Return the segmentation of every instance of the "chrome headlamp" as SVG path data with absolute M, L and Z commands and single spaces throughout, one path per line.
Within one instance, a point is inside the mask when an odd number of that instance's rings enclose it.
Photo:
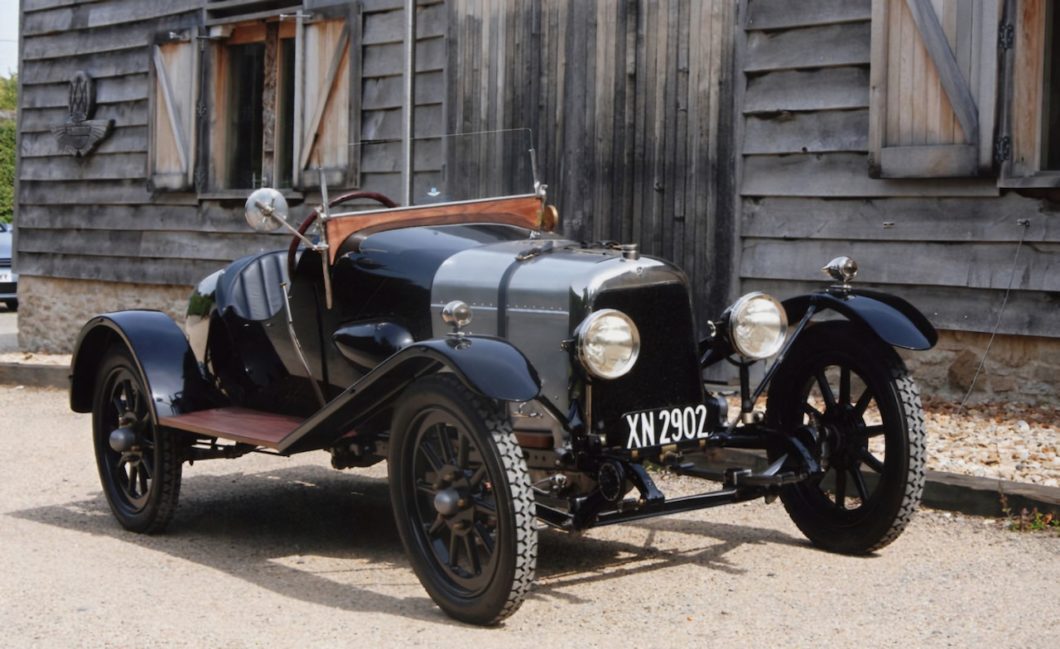
M 576 328 L 577 352 L 578 359 L 589 374 L 600 379 L 614 379 L 622 376 L 629 372 L 636 362 L 640 347 L 639 331 L 631 318 L 622 312 L 612 309 L 602 309 L 591 314 Z
M 729 310 L 729 339 L 735 350 L 746 357 L 757 360 L 767 358 L 779 352 L 784 343 L 787 330 L 787 316 L 783 306 L 773 297 L 760 292 L 753 292 L 741 297 Z

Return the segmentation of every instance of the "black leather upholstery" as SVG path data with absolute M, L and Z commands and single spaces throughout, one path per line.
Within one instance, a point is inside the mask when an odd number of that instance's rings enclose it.
M 261 321 L 270 319 L 283 309 L 284 301 L 283 289 L 280 284 L 288 281 L 286 261 L 286 251 L 272 251 L 248 256 L 238 259 L 228 266 L 218 282 L 216 296 L 218 308 L 223 313 L 229 309 L 236 315 L 246 320 Z

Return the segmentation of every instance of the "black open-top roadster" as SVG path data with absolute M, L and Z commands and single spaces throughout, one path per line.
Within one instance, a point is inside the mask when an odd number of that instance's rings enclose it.
M 635 245 L 585 244 L 551 234 L 557 217 L 540 186 L 522 195 L 397 208 L 387 197 L 362 191 L 324 202 L 294 234 L 290 249 L 247 256 L 202 280 L 191 297 L 184 328 L 157 311 L 125 311 L 96 316 L 81 331 L 72 366 L 71 406 L 92 414 L 95 453 L 104 492 L 116 519 L 131 531 L 150 533 L 163 530 L 176 511 L 183 463 L 263 451 L 283 455 L 324 450 L 336 468 L 363 467 L 387 459 L 395 522 L 414 570 L 431 597 L 451 616 L 471 623 L 494 624 L 518 609 L 534 580 L 538 521 L 568 531 L 758 498 L 780 497 L 797 526 L 818 546 L 843 553 L 868 553 L 893 541 L 905 527 L 920 498 L 924 474 L 924 423 L 918 391 L 894 348 L 928 349 L 937 335 L 924 316 L 902 299 L 851 287 L 856 265 L 842 257 L 825 267 L 836 280 L 821 291 L 780 302 L 762 292 L 745 295 L 703 328 L 710 334 L 698 341 L 686 274 L 667 261 L 640 255 Z M 668 499 L 654 484 L 646 462 L 686 475 L 719 479 L 721 487 L 699 495 Z M 247 199 L 247 218 L 257 229 L 289 228 L 283 195 L 266 188 Z M 740 377 L 740 411 L 729 417 L 726 396 L 702 381 L 704 368 L 730 362 Z M 703 465 L 706 450 L 755 449 L 766 458 L 757 468 L 729 468 L 719 475 Z M 337 213 L 339 204 L 355 199 L 379 201 L 377 210 Z M 752 386 L 751 365 L 776 359 Z

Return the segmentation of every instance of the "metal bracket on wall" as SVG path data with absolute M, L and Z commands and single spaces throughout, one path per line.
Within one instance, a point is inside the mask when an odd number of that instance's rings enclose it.
M 1000 164 L 1011 159 L 1011 138 L 1007 135 L 997 136 L 995 140 L 995 150 L 994 157 L 996 162 Z
M 1015 35 L 1015 29 L 1013 24 L 1009 23 L 1003 23 L 999 25 L 998 40 L 998 46 L 1002 51 L 1006 51 L 1012 49 L 1014 45 Z

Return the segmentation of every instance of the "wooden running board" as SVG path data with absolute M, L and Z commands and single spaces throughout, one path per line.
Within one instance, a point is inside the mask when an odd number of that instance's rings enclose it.
M 193 412 L 176 416 L 164 417 L 158 421 L 161 426 L 190 432 L 195 434 L 226 439 L 241 443 L 276 449 L 281 441 L 303 422 L 300 418 L 237 407 L 224 407 Z

